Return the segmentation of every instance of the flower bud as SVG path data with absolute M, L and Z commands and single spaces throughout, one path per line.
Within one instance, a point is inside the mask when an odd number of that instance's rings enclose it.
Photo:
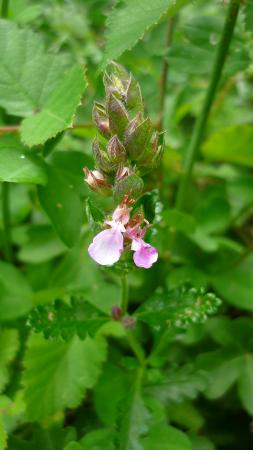
M 110 135 L 109 120 L 106 114 L 105 107 L 101 104 L 97 102 L 95 102 L 93 108 L 92 114 L 93 120 L 95 123 L 97 127 L 99 132 L 105 137 L 109 137 Z
M 109 127 L 113 134 L 117 134 L 121 139 L 123 135 L 128 124 L 128 115 L 125 107 L 122 101 L 119 100 L 115 95 L 110 92 L 109 93 L 106 102 L 107 113 L 109 118 Z
M 126 93 L 126 107 L 134 113 L 140 112 L 142 113 L 144 112 L 144 108 L 142 96 L 140 87 L 136 80 L 135 80 L 131 74 L 130 75 L 130 79 L 129 79 L 127 88 Z
M 103 172 L 108 173 L 112 172 L 113 168 L 108 156 L 106 152 L 101 146 L 99 142 L 97 137 L 96 137 L 93 142 L 92 148 L 93 152 L 93 154 L 96 164 L 97 168 Z
M 163 137 L 164 133 L 160 133 L 156 132 L 154 135 L 150 144 L 147 148 L 139 162 L 139 165 L 144 166 L 147 171 L 158 167 L 161 161 L 164 149 Z
M 140 196 L 143 190 L 144 184 L 142 179 L 137 175 L 133 173 L 134 174 L 132 174 L 121 179 L 116 181 L 114 188 L 114 196 L 117 201 L 120 202 L 124 199 L 126 195 L 130 198 L 134 199 Z
M 150 142 L 152 131 L 151 120 L 148 118 L 144 120 L 140 123 L 140 115 L 137 115 L 130 123 L 126 130 L 125 135 L 125 141 L 124 141 L 127 152 L 132 159 L 138 161 L 142 156 L 145 151 L 147 146 Z
M 126 177 L 130 175 L 131 171 L 132 170 L 128 167 L 126 167 L 120 166 L 117 171 L 116 176 L 116 180 L 119 181 Z
M 87 183 L 91 190 L 92 190 L 103 195 L 108 195 L 111 193 L 111 189 L 106 179 L 102 173 L 97 170 L 90 170 L 86 167 L 83 169 L 86 177 L 84 180 Z
M 114 135 L 110 140 L 109 142 L 107 151 L 110 159 L 113 164 L 116 163 L 121 163 L 125 161 L 126 157 L 126 152 L 125 148 L 118 138 L 117 135 Z

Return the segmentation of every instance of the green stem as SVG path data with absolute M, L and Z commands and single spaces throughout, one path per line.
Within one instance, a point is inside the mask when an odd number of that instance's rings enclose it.
M 122 315 L 124 315 L 127 313 L 128 307 L 128 282 L 126 274 L 123 274 L 121 277 L 121 303 Z
M 1 13 L 1 17 L 3 18 L 7 18 L 8 14 L 9 2 L 9 0 L 2 0 Z
M 3 182 L 2 185 L 2 214 L 3 218 L 4 238 L 5 252 L 5 256 L 8 261 L 12 261 L 13 257 L 12 253 L 11 238 L 11 229 L 10 214 L 10 210 L 9 206 L 10 204 L 9 200 L 10 194 L 10 186 L 8 182 Z
M 127 336 L 128 342 L 131 348 L 139 361 L 140 365 L 143 367 L 144 367 L 146 363 L 145 358 L 145 354 L 143 349 L 136 338 L 133 332 L 134 331 L 128 331 Z
M 232 38 L 235 25 L 239 10 L 240 0 L 231 0 L 230 4 L 228 8 L 227 16 L 219 46 L 217 52 L 214 64 L 211 78 L 202 109 L 202 110 L 196 122 L 188 150 L 187 149 L 184 165 L 184 172 L 182 175 L 176 201 L 176 207 L 182 210 L 184 208 L 192 174 L 193 166 L 198 154 L 199 148 L 203 138 L 209 114 L 221 76 L 223 67 L 225 62 L 229 47 Z

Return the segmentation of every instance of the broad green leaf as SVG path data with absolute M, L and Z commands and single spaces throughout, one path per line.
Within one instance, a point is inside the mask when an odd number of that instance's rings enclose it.
M 113 434 L 111 430 L 106 428 L 103 428 L 92 431 L 91 431 L 84 436 L 81 440 L 80 442 L 81 446 L 80 450 L 116 450 L 113 441 Z
M 1 311 L 0 320 L 8 320 L 16 318 L 22 316 L 30 310 L 32 306 L 32 291 L 23 274 L 10 264 L 0 261 L 0 309 Z
M 26 238 L 23 246 L 21 242 L 19 253 L 18 251 L 18 259 L 23 262 L 34 264 L 43 263 L 64 253 L 67 251 L 67 248 L 59 238 L 52 227 L 48 225 L 33 225 L 25 232 Z
M 82 220 L 82 204 L 79 197 L 66 181 L 62 173 L 52 167 L 48 166 L 47 170 L 48 180 L 48 185 L 38 187 L 39 199 L 42 207 L 49 217 L 56 231 L 61 239 L 68 247 L 72 247 L 79 239 Z
M 192 450 L 192 446 L 190 441 L 186 434 L 179 430 L 173 427 L 163 425 L 165 426 L 154 426 L 150 431 L 147 437 L 143 438 L 142 441 L 144 450 L 152 450 L 156 449 L 163 450 Z
M 230 127 L 224 128 L 212 134 L 204 144 L 202 148 L 202 153 L 206 158 L 217 161 L 224 161 L 249 167 L 253 167 L 253 154 L 252 150 L 253 142 L 253 127 L 249 125 L 238 125 Z M 240 139 L 237 139 L 239 135 Z
M 202 436 L 194 436 L 191 438 L 192 444 L 192 450 L 215 450 L 215 447 L 213 443 L 208 439 Z
M 252 0 L 248 0 L 245 4 L 244 6 L 245 16 L 245 22 L 246 30 L 252 33 L 253 31 L 253 4 Z
M 0 418 L 0 450 L 2 450 L 6 449 L 7 445 L 7 434 L 4 427 L 3 421 L 1 415 Z
M 82 339 L 86 338 L 88 335 L 95 336 L 97 332 L 104 324 L 108 322 L 110 318 L 100 310 L 88 302 L 81 299 L 72 298 L 71 303 L 67 304 L 60 300 L 55 301 L 53 304 L 45 305 L 40 305 L 31 312 L 28 319 L 30 327 L 36 332 L 42 332 L 46 339 L 58 337 L 62 337 L 63 340 L 70 340 L 74 335 L 78 335 Z
M 66 57 L 50 54 L 45 51 L 42 39 L 38 35 L 27 29 L 21 29 L 11 21 L 0 20 L 0 52 L 1 56 L 0 67 L 0 106 L 4 108 L 9 114 L 20 116 L 27 116 L 42 108 L 49 96 L 55 89 L 60 79 L 66 66 Z
M 83 449 L 82 445 L 77 442 L 69 442 L 71 443 L 67 444 L 66 448 L 65 446 L 63 450 L 83 450 Z
M 206 377 L 204 372 L 200 370 L 196 370 L 193 366 L 189 365 L 185 365 L 185 366 L 178 368 L 171 369 L 161 377 L 157 384 L 153 384 L 146 388 L 145 392 L 149 395 L 155 396 L 159 401 L 166 404 L 175 403 L 181 402 L 186 399 L 195 399 L 199 392 L 203 392 L 207 385 Z
M 150 419 L 150 415 L 144 402 L 141 391 L 142 375 L 142 369 L 138 369 L 135 380 L 130 391 L 128 391 L 127 395 L 122 401 L 119 407 L 120 412 L 118 417 L 119 419 L 119 447 L 123 450 L 143 450 L 143 447 L 140 442 L 141 436 L 147 433 Z
M 243 366 L 244 356 L 233 349 L 223 349 L 214 351 L 199 355 L 197 359 L 197 368 L 206 372 L 207 386 L 205 390 L 205 395 L 210 399 L 215 399 L 224 395 L 227 391 L 237 380 L 240 375 Z
M 27 407 L 27 414 L 30 420 L 34 421 L 39 420 L 43 420 L 57 413 L 67 407 L 74 408 L 78 406 L 84 397 L 86 389 L 92 388 L 96 382 L 101 370 L 101 365 L 105 359 L 106 355 L 106 347 L 105 342 L 102 338 L 94 340 L 88 337 L 82 342 L 77 336 L 67 343 L 58 340 L 50 341 L 46 340 L 40 335 L 32 335 L 29 340 L 24 362 L 25 368 L 23 379 L 23 383 L 25 387 L 25 399 Z
M 244 363 L 238 382 L 238 386 L 239 396 L 244 407 L 247 412 L 251 415 L 253 414 L 253 355 L 248 353 L 246 354 L 245 355 Z
M 217 291 L 221 297 L 225 299 L 227 302 L 240 308 L 248 310 L 253 311 L 253 256 L 251 255 L 244 259 L 241 263 L 238 259 L 238 264 L 231 265 L 227 270 L 221 270 L 216 272 L 209 275 L 210 280 L 213 286 Z
M 3 181 L 19 183 L 25 183 L 46 184 L 47 180 L 46 170 L 45 169 L 42 160 L 37 156 L 30 153 L 19 141 L 15 136 L 1 136 L 0 143 L 0 181 Z
M 107 25 L 105 54 L 103 64 L 103 68 L 110 60 L 118 58 L 125 50 L 130 50 L 151 26 L 157 24 L 163 14 L 167 13 L 168 17 L 174 15 L 178 10 L 189 2 L 189 0 L 178 0 L 174 1 L 170 0 L 156 0 L 155 2 L 151 0 L 139 0 L 138 2 L 135 0 L 124 0 L 123 4 L 113 10 L 108 18 Z
M 14 358 L 18 350 L 19 346 L 19 338 L 17 330 L 7 329 L 2 329 L 0 332 L 0 391 L 2 391 L 8 381 L 9 375 L 8 371 L 8 367 L 11 362 Z
M 78 65 L 76 65 L 67 73 L 54 91 L 50 96 L 43 106 L 42 110 L 34 115 L 24 119 L 21 125 L 21 138 L 23 142 L 29 146 L 32 146 L 42 144 L 49 139 L 56 136 L 60 132 L 67 128 L 72 126 L 74 115 L 77 108 L 80 103 L 82 94 L 87 85 L 84 76 L 84 70 Z

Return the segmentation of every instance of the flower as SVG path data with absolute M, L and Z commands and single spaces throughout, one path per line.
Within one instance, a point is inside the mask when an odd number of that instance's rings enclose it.
M 92 259 L 101 265 L 105 265 L 110 266 L 117 262 L 119 259 L 123 250 L 123 236 L 121 230 L 122 225 L 114 222 L 112 227 L 103 231 L 99 233 L 94 237 L 93 241 L 88 248 L 88 252 Z
M 83 169 L 86 177 L 84 180 L 88 185 L 90 189 L 96 192 L 100 192 L 102 194 L 107 195 L 111 190 L 104 175 L 99 171 L 97 170 L 90 170 L 86 167 Z
M 158 257 L 158 253 L 156 249 L 141 239 L 133 239 L 132 243 L 131 248 L 134 252 L 134 257 L 133 255 L 134 262 L 137 267 L 140 267 L 148 269 L 149 268 L 157 261 Z

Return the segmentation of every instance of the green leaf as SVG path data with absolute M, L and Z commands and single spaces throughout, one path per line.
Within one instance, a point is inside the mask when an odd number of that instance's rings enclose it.
M 32 292 L 30 287 L 22 273 L 10 264 L 0 261 L 0 298 L 1 320 L 8 320 L 23 316 L 26 313 L 31 309 L 32 305 Z
M 1 56 L 0 67 L 0 106 L 4 108 L 9 114 L 20 116 L 26 116 L 33 113 L 37 110 L 42 108 L 49 96 L 55 89 L 59 81 L 66 66 L 66 56 L 56 56 L 45 51 L 42 39 L 38 35 L 27 29 L 21 29 L 11 21 L 0 20 L 0 52 Z
M 7 445 L 7 434 L 4 427 L 3 421 L 0 415 L 0 450 L 2 450 L 6 449 Z
M 9 374 L 8 367 L 16 355 L 19 347 L 19 338 L 17 330 L 8 329 L 4 329 L 0 331 L 0 391 L 2 391 L 9 379 Z M 1 445 L 0 448 L 1 450 Z
M 202 147 L 202 152 L 205 157 L 211 160 L 228 162 L 249 167 L 253 167 L 253 154 L 252 150 L 253 142 L 253 127 L 249 125 L 237 125 L 230 127 L 224 128 L 212 134 Z M 241 139 L 237 139 L 239 135 Z
M 212 284 L 222 298 L 224 298 L 227 302 L 240 308 L 248 310 L 253 311 L 253 255 L 250 255 L 240 263 L 238 260 L 238 264 L 230 267 L 226 270 L 221 270 L 210 274 L 209 277 Z
M 82 221 L 82 204 L 79 197 L 66 181 L 62 173 L 52 167 L 47 166 L 48 184 L 42 187 L 38 187 L 38 194 L 41 205 L 49 217 L 56 231 L 61 239 L 68 247 L 72 247 L 79 239 Z
M 253 414 L 253 355 L 248 353 L 245 356 L 244 364 L 238 381 L 238 388 L 239 396 L 244 407 L 247 412 L 251 415 Z
M 153 450 L 157 448 L 160 450 L 192 450 L 191 442 L 190 441 L 186 434 L 179 430 L 173 427 L 169 426 L 154 426 L 150 431 L 149 435 L 142 439 L 143 446 L 144 450 Z
M 143 450 L 140 441 L 141 436 L 147 432 L 150 416 L 143 399 L 141 391 L 142 375 L 142 369 L 138 369 L 135 381 L 132 386 L 132 389 L 128 392 L 126 397 L 122 401 L 119 407 L 120 408 L 119 417 L 119 442 L 121 450 Z
M 215 447 L 213 443 L 208 439 L 204 437 L 200 436 L 194 436 L 191 438 L 192 442 L 192 446 L 193 444 L 192 450 L 215 450 Z
M 178 10 L 189 2 L 189 0 L 179 0 L 175 1 L 169 0 L 156 0 L 155 2 L 151 0 L 139 0 L 137 3 L 136 0 L 124 0 L 123 5 L 114 9 L 108 18 L 107 25 L 105 54 L 102 69 L 110 60 L 118 58 L 125 50 L 130 50 L 151 26 L 157 24 L 163 14 L 167 13 L 168 17 L 174 15 Z
M 253 29 L 253 5 L 252 0 L 248 0 L 245 4 L 244 8 L 245 14 L 245 24 L 246 30 L 252 33 Z
M 83 447 L 77 442 L 69 442 L 71 443 L 67 444 L 66 448 L 65 446 L 63 450 L 83 450 Z
M 152 297 L 136 310 L 135 315 L 138 319 L 147 323 L 153 328 L 158 331 L 163 327 L 184 329 L 194 323 L 201 323 L 206 321 L 208 317 L 216 312 L 221 303 L 221 301 L 212 293 L 206 293 L 203 288 L 190 288 L 186 284 L 170 291 L 166 293 L 158 294 Z
M 97 332 L 103 325 L 109 321 L 109 317 L 91 304 L 81 299 L 72 298 L 70 306 L 59 299 L 52 304 L 48 305 L 40 305 L 31 312 L 28 319 L 30 327 L 36 332 L 42 332 L 45 338 L 61 337 L 65 340 L 70 340 L 76 333 L 80 339 L 84 339 L 87 335 L 95 336 Z
M 3 181 L 19 183 L 25 183 L 46 184 L 47 180 L 47 177 L 43 162 L 39 157 L 30 153 L 19 141 L 15 136 L 1 136 L 0 145 L 0 181 Z
M 101 370 L 101 365 L 105 359 L 106 355 L 106 345 L 104 339 L 92 339 L 88 337 L 82 342 L 77 336 L 67 343 L 60 341 L 50 341 L 46 340 L 40 335 L 32 335 L 29 340 L 24 362 L 25 368 L 23 379 L 23 383 L 25 387 L 25 399 L 27 407 L 27 414 L 30 420 L 34 421 L 39 420 L 43 420 L 57 413 L 67 407 L 74 408 L 78 406 L 83 399 L 86 389 L 92 388 L 96 382 Z
M 88 433 L 82 438 L 80 442 L 81 446 L 81 449 L 86 450 L 116 450 L 114 445 L 112 441 L 113 441 L 113 435 L 111 430 L 109 429 L 103 428 L 105 429 L 99 429 L 92 431 Z
M 86 81 L 85 81 L 83 69 L 78 65 L 76 65 L 68 72 L 44 105 L 42 111 L 24 119 L 21 125 L 21 138 L 23 142 L 29 146 L 32 146 L 42 144 L 49 139 L 56 136 L 60 132 L 72 126 L 74 115 L 77 108 L 80 103 L 81 96 L 87 85 Z
M 146 387 L 145 392 L 149 395 L 153 396 L 163 403 L 176 403 L 181 402 L 186 399 L 195 399 L 199 392 L 203 392 L 205 390 L 207 383 L 204 371 L 197 370 L 191 365 L 186 365 L 179 368 L 172 368 L 159 379 L 158 383 Z

